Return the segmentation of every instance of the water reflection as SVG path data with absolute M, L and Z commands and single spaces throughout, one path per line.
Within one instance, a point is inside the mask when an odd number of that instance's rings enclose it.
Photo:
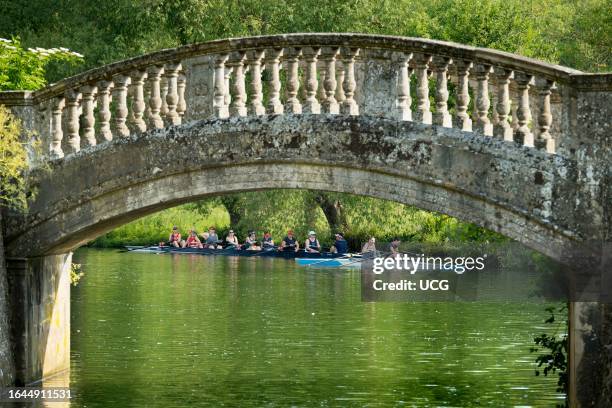
M 359 270 L 347 271 L 300 269 L 290 260 L 208 257 L 179 255 L 123 254 L 112 251 L 82 250 L 75 255 L 76 261 L 83 264 L 86 275 L 72 294 L 72 387 L 78 394 L 73 407 L 140 406 L 158 407 L 211 406 L 393 406 L 405 404 L 411 406 L 550 406 L 557 402 L 555 379 L 534 377 L 534 356 L 528 353 L 534 336 L 550 329 L 542 325 L 545 315 L 543 304 L 457 303 L 361 303 Z

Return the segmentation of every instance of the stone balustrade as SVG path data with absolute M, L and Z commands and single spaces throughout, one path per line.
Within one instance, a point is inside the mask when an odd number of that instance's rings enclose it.
M 570 105 L 564 101 L 571 92 L 573 78 L 581 72 L 502 52 L 437 41 L 411 38 L 346 34 L 296 34 L 223 40 L 165 50 L 92 70 L 31 93 L 0 93 L 0 102 L 8 105 L 41 137 L 44 153 L 52 158 L 61 158 L 87 147 L 155 129 L 201 119 L 290 114 L 365 115 L 391 117 L 399 120 L 457 129 L 553 153 L 564 139 L 569 137 L 567 114 Z

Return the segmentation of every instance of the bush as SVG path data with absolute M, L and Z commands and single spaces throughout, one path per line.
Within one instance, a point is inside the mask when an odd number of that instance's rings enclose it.
M 21 142 L 19 138 L 21 131 L 21 123 L 2 105 L 0 105 L 0 175 L 0 205 L 16 208 L 25 208 L 26 204 L 26 183 L 23 174 L 27 167 L 27 156 L 25 147 Z

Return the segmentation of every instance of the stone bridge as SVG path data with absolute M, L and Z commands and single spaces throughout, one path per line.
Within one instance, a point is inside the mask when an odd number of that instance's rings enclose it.
M 577 250 L 602 266 L 610 250 L 612 201 L 610 115 L 612 75 L 586 73 L 498 51 L 424 39 L 350 34 L 296 34 L 214 41 L 161 51 L 95 69 L 34 92 L 0 92 L 0 103 L 9 106 L 25 125 L 24 141 L 34 147 L 30 148 L 32 196 L 27 214 L 5 212 L 3 233 L 7 260 L 14 362 L 4 382 L 28 383 L 67 367 L 69 360 L 69 288 L 67 267 L 74 249 L 108 230 L 154 211 L 215 194 L 275 188 L 301 188 L 345 192 L 387 199 L 448 214 L 504 234 L 563 263 L 572 264 Z M 601 302 L 573 303 L 570 309 L 570 398 L 573 406 L 606 406 L 612 397 L 610 380 L 612 323 L 604 298 Z

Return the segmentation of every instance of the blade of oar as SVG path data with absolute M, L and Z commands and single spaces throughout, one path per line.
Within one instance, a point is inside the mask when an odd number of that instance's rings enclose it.
M 309 264 L 305 266 L 309 267 L 322 263 L 332 260 L 343 259 L 347 259 L 352 257 L 358 254 L 348 254 L 341 257 L 329 257 L 317 262 L 310 264 Z
M 273 247 L 268 247 L 268 248 L 257 251 L 249 255 L 251 256 L 255 256 L 262 253 L 267 252 L 273 251 L 278 249 L 278 247 L 276 246 L 271 246 Z M 246 251 L 248 251 L 247 249 Z

